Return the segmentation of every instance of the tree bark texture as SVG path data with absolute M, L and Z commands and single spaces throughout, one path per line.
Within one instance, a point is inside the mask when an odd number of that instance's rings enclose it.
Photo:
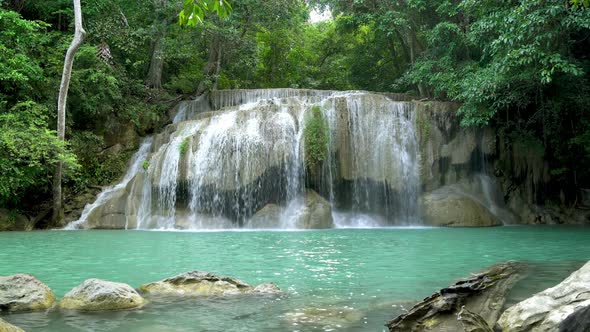
M 82 25 L 82 13 L 80 0 L 73 0 L 75 29 L 74 37 L 67 51 L 65 58 L 58 100 L 57 133 L 58 139 L 63 141 L 65 138 L 65 121 L 67 97 L 74 59 L 76 53 L 80 47 L 84 39 L 86 33 Z M 63 173 L 63 163 L 61 160 L 57 165 L 53 181 L 53 212 L 52 221 L 54 225 L 60 225 L 63 220 L 63 211 L 62 188 L 61 184 Z

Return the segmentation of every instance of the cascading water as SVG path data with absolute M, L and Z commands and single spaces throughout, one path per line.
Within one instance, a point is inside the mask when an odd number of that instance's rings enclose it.
M 154 137 L 150 155 L 145 142 L 137 154 L 124 181 L 114 188 L 125 188 L 123 205 L 107 193 L 86 209 L 93 210 L 102 205 L 102 212 L 93 214 L 96 219 L 104 216 L 121 221 L 124 214 L 125 228 L 150 229 L 209 229 L 242 227 L 255 228 L 364 227 L 399 225 L 415 225 L 421 223 L 419 203 L 421 194 L 420 149 L 415 103 L 395 101 L 386 95 L 356 91 L 345 92 L 289 89 L 263 90 L 220 90 L 193 101 L 181 102 L 171 125 Z M 318 107 L 327 126 L 328 150 L 318 172 L 312 177 L 306 161 L 304 132 L 313 107 Z M 90 213 L 85 213 L 71 228 L 86 224 Z M 137 163 L 150 166 L 142 169 Z
M 153 141 L 154 140 L 150 137 L 143 140 L 138 151 L 133 156 L 131 160 L 130 165 L 124 177 L 121 182 L 114 186 L 105 188 L 98 196 L 94 203 L 86 205 L 79 220 L 71 223 L 66 226 L 66 229 L 78 229 L 80 225 L 86 222 L 88 218 L 96 209 L 104 204 L 114 197 L 117 193 L 121 192 L 142 168 L 148 154 Z

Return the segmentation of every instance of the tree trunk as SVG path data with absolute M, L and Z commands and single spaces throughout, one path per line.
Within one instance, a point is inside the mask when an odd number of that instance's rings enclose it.
M 168 0 L 154 0 L 154 4 L 156 11 L 156 19 L 154 23 L 154 26 L 156 30 L 154 41 L 151 48 L 151 57 L 149 69 L 146 79 L 146 84 L 149 88 L 162 89 L 162 76 L 165 52 L 165 38 L 170 19 L 167 15 Z
M 212 86 L 215 87 L 217 86 L 218 77 L 221 69 L 221 58 L 222 54 L 221 49 L 221 40 L 219 36 L 215 34 L 209 51 L 209 55 L 208 60 L 206 64 L 203 69 L 204 78 L 200 83 L 197 90 L 196 96 L 199 96 L 205 93 L 208 89 L 208 85 L 210 85 L 206 82 L 213 78 L 214 81 Z
M 165 31 L 158 32 L 158 34 L 153 44 L 152 49 L 152 53 L 148 75 L 146 79 L 146 84 L 149 88 L 158 89 L 162 89 L 162 74 L 164 62 L 164 41 Z M 165 27 L 161 28 L 165 30 Z
M 58 139 L 63 141 L 65 138 L 65 122 L 67 97 L 73 64 L 75 55 L 82 43 L 86 33 L 82 25 L 82 14 L 80 0 L 73 0 L 74 9 L 75 29 L 74 37 L 67 51 L 65 58 L 58 100 L 57 133 Z M 61 160 L 57 165 L 55 174 L 53 180 L 53 212 L 52 221 L 54 225 L 60 225 L 63 220 L 63 213 L 62 190 L 61 186 L 63 169 L 63 163 Z

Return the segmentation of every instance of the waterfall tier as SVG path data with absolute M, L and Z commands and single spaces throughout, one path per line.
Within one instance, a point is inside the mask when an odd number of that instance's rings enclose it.
M 69 227 L 96 228 L 170 229 L 208 229 L 241 227 L 264 228 L 311 228 L 365 226 L 423 225 L 420 204 L 422 192 L 455 182 L 481 169 L 485 155 L 493 153 L 486 144 L 486 133 L 459 129 L 454 115 L 455 105 L 447 103 L 425 103 L 405 101 L 403 96 L 353 91 L 348 92 L 286 89 L 263 90 L 221 90 L 196 100 L 181 102 L 172 124 L 161 133 L 143 144 L 124 180 L 86 208 L 82 218 Z

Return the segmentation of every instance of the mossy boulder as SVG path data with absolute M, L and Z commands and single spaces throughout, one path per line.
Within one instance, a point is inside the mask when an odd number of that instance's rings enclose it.
M 27 274 L 17 274 L 12 276 L 0 277 L 0 311 L 16 312 L 25 311 L 41 310 L 50 308 L 55 301 L 56 297 L 49 287 L 32 276 Z
M 145 304 L 146 300 L 142 297 L 129 285 L 122 283 L 113 282 L 97 279 L 89 279 L 67 293 L 59 303 L 59 307 L 63 309 L 73 310 L 90 311 L 120 310 L 137 308 Z

